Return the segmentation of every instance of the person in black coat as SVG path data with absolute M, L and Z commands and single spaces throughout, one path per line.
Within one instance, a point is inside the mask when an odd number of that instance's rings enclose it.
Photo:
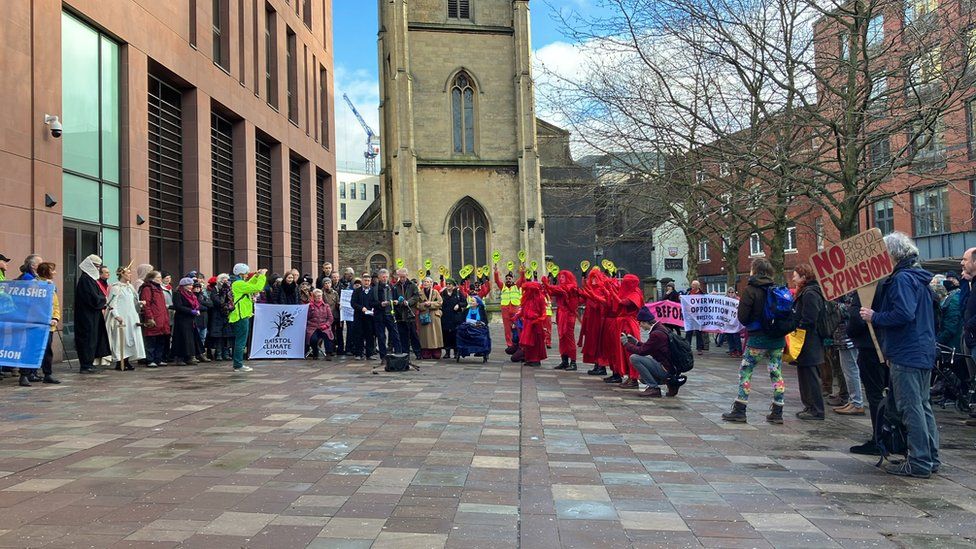
M 381 269 L 378 274 L 378 280 L 370 294 L 368 310 L 373 311 L 372 319 L 381 359 L 385 359 L 389 346 L 398 351 L 401 345 L 396 321 L 393 314 L 394 302 L 394 290 L 389 278 L 389 270 Z
M 232 360 L 232 352 L 234 336 L 233 332 L 234 328 L 229 322 L 229 313 L 235 307 L 229 279 L 225 273 L 215 278 L 209 292 L 211 306 L 208 316 L 207 346 L 214 360 Z
M 821 387 L 820 370 L 825 360 L 823 342 L 817 331 L 817 320 L 824 306 L 824 298 L 812 268 L 809 264 L 800 264 L 794 270 L 793 281 L 798 289 L 794 303 L 794 315 L 798 328 L 806 331 L 804 343 L 796 362 L 798 369 L 798 387 L 804 408 L 795 416 L 803 420 L 824 420 L 824 401 Z
M 848 310 L 848 317 L 847 334 L 851 339 L 858 350 L 857 361 L 861 381 L 863 382 L 872 427 L 871 436 L 866 442 L 851 447 L 849 451 L 854 454 L 867 455 L 880 455 L 880 450 L 873 436 L 878 419 L 878 410 L 883 397 L 884 389 L 889 385 L 888 368 L 880 360 L 866 322 L 860 316 L 860 310 L 862 306 L 859 295 L 855 292 Z
M 272 287 L 271 303 L 282 305 L 297 305 L 301 303 L 300 299 L 299 286 L 294 272 L 289 271 L 284 275 L 283 279 Z
M 376 352 L 373 319 L 368 313 L 372 310 L 371 303 L 373 291 L 372 278 L 371 273 L 363 273 L 361 280 L 361 286 L 353 290 L 350 303 L 354 313 L 354 322 L 348 333 L 346 344 L 348 349 L 361 359 L 371 359 Z
M 196 357 L 202 353 L 202 348 L 195 325 L 195 320 L 200 314 L 200 304 L 192 289 L 195 281 L 188 277 L 182 279 L 179 284 L 179 288 L 173 292 L 173 307 L 175 311 L 171 349 L 174 358 L 181 359 L 183 365 L 197 365 Z
M 466 300 L 458 289 L 456 283 L 453 279 L 447 279 L 445 288 L 441 293 L 443 303 L 442 307 L 443 315 L 441 321 L 441 327 L 443 336 L 445 353 L 443 358 L 447 359 L 451 358 L 452 349 L 456 355 L 456 343 L 457 327 L 464 322 L 467 310 L 467 305 Z
M 92 373 L 97 371 L 94 365 L 94 359 L 111 355 L 111 351 L 103 313 L 107 305 L 106 295 L 98 285 L 99 271 L 102 262 L 98 255 L 90 255 L 79 266 L 80 272 L 76 286 L 74 298 L 74 312 L 75 346 L 78 354 L 81 374 Z

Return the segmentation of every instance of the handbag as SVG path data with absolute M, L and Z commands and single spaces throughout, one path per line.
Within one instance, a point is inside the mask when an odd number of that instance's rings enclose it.
M 427 325 L 431 324 L 432 320 L 430 312 L 424 312 L 419 315 L 419 320 L 422 325 Z
M 786 347 L 783 354 L 783 361 L 788 362 L 793 362 L 797 360 L 801 353 L 806 337 L 806 329 L 798 329 L 786 335 Z

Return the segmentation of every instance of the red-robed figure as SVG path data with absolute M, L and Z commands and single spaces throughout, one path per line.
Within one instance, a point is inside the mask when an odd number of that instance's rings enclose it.
M 563 361 L 554 369 L 564 369 L 572 371 L 576 370 L 577 352 L 575 329 L 581 297 L 575 276 L 571 271 L 563 270 L 558 273 L 557 279 L 558 285 L 549 285 L 546 278 L 542 278 L 545 289 L 549 296 L 557 299 L 557 327 L 559 343 L 559 352 Z
M 604 286 L 607 277 L 595 266 L 587 276 L 585 285 L 579 288 L 580 295 L 585 301 L 585 308 L 581 324 L 582 324 L 579 340 L 579 344 L 582 348 L 582 359 L 584 363 L 593 364 L 594 368 L 586 372 L 591 375 L 605 375 L 608 362 L 603 355 L 603 340 L 605 331 L 609 332 L 609 327 L 605 326 L 606 300 L 606 292 Z
M 546 325 L 549 321 L 546 312 L 546 304 L 543 292 L 542 285 L 537 282 L 526 282 L 522 285 L 521 316 L 523 325 L 519 340 L 520 346 L 524 353 L 524 359 L 527 366 L 540 366 L 542 361 L 547 358 L 545 339 L 545 333 Z
M 636 387 L 639 375 L 630 363 L 628 356 L 620 341 L 620 334 L 627 334 L 639 339 L 639 326 L 635 315 L 643 304 L 643 296 L 639 287 L 640 281 L 635 275 L 627 275 L 621 280 L 607 279 L 604 284 L 606 291 L 606 323 L 609 327 L 604 331 L 614 337 L 605 337 L 602 342 L 604 354 L 614 375 L 604 380 L 609 383 L 622 382 L 625 374 L 628 378 L 625 387 Z

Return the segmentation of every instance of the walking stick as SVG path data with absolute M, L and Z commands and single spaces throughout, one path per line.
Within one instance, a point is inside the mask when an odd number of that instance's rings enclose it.
M 60 342 L 62 346 L 62 350 L 64 354 L 65 361 L 67 361 L 69 368 L 73 368 L 71 361 L 67 353 L 67 349 L 63 339 L 62 334 L 60 329 L 54 331 L 57 333 Z

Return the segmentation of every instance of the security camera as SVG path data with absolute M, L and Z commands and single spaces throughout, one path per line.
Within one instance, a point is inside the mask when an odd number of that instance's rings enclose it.
M 50 130 L 52 137 L 56 138 L 60 138 L 63 132 L 63 128 L 58 116 L 54 115 L 49 115 L 45 114 L 44 123 L 50 126 Z

